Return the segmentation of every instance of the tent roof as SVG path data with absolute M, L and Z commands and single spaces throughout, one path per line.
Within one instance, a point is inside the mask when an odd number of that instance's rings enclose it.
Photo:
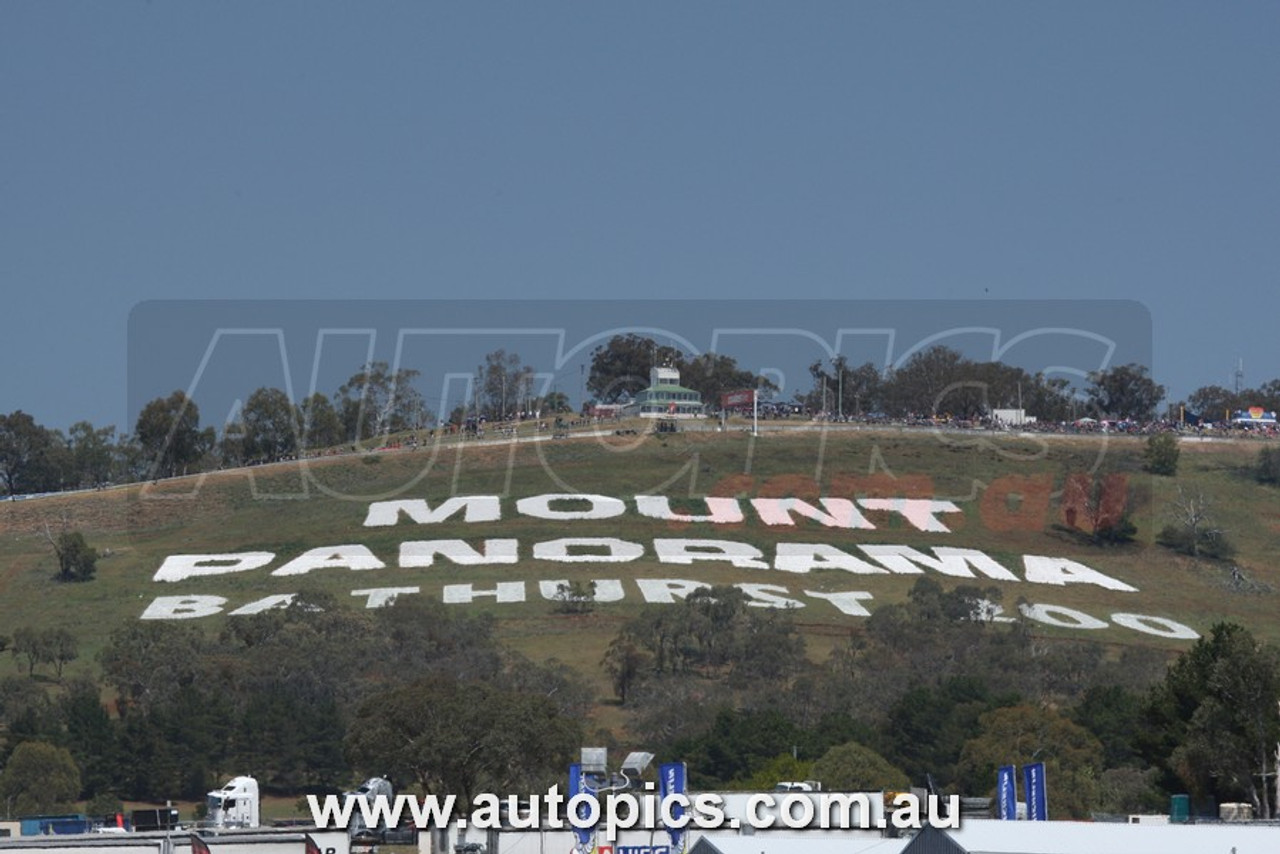
M 910 840 L 881 838 L 869 836 L 818 835 L 803 831 L 789 833 L 770 831 L 751 836 L 703 836 L 689 849 L 691 854 L 777 854 L 799 851 L 809 854 L 902 854 Z
M 788 854 L 801 849 L 807 854 L 937 854 L 951 852 L 970 854 L 1099 854 L 1103 852 L 1123 852 L 1127 854 L 1205 854 L 1209 852 L 1244 854 L 1274 854 L 1280 850 L 1280 825 L 1222 823 L 1182 825 L 1178 824 L 1161 825 L 1059 821 L 1044 822 L 967 819 L 958 830 L 947 830 L 935 835 L 922 833 L 914 839 L 879 839 L 858 834 L 840 835 L 800 831 L 791 832 L 765 831 L 749 836 L 703 836 L 693 847 L 690 854 Z M 933 847 L 950 843 L 957 848 Z

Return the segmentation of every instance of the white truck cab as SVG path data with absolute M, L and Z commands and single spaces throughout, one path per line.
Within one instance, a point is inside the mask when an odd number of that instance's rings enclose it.
M 344 794 L 344 800 L 356 799 L 368 801 L 371 808 L 377 799 L 385 799 L 389 805 L 394 793 L 391 783 L 384 778 L 375 777 L 367 780 L 355 790 Z M 384 837 L 387 829 L 385 819 L 377 826 L 370 828 L 365 824 L 364 816 L 358 805 L 351 811 L 351 819 L 348 825 L 349 836 L 352 840 Z
M 237 776 L 224 785 L 221 789 L 207 793 L 207 820 L 210 825 L 217 827 L 258 827 L 260 820 L 260 803 L 258 783 L 255 778 L 247 776 Z

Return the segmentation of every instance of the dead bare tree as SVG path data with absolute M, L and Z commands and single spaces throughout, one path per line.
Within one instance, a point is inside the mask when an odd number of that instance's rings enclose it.
M 1194 557 L 1226 558 L 1234 551 L 1226 537 L 1227 530 L 1218 526 L 1213 514 L 1214 500 L 1199 488 L 1191 491 L 1180 485 L 1178 489 L 1178 497 L 1168 509 L 1173 522 L 1164 528 L 1157 539 L 1161 544 Z

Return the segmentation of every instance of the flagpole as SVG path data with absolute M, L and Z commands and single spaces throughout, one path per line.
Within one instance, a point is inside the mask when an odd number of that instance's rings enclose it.
M 758 388 L 753 388 L 753 429 L 752 433 L 753 437 L 758 436 Z

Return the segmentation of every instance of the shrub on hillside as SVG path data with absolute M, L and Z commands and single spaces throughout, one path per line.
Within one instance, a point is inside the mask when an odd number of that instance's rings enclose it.
M 1174 525 L 1166 525 L 1157 536 L 1157 543 L 1180 553 L 1194 557 L 1202 557 L 1218 560 L 1224 560 L 1233 556 L 1236 550 L 1234 546 L 1221 530 L 1198 530 L 1184 526 Z
M 1123 545 L 1133 541 L 1137 533 L 1137 528 L 1127 512 L 1113 522 L 1100 526 L 1094 531 L 1092 539 L 1095 544 L 1102 545 Z
M 1280 447 L 1263 447 L 1259 452 L 1255 468 L 1255 477 L 1260 483 L 1275 484 L 1280 484 Z
M 77 531 L 60 533 L 56 538 L 50 538 L 59 566 L 57 579 L 61 581 L 91 581 L 96 573 L 96 563 L 100 554 L 88 544 L 83 534 Z
M 1146 470 L 1153 474 L 1164 476 L 1173 476 L 1177 474 L 1180 451 L 1177 437 L 1170 433 L 1161 433 L 1150 437 L 1147 441 L 1143 456 Z

